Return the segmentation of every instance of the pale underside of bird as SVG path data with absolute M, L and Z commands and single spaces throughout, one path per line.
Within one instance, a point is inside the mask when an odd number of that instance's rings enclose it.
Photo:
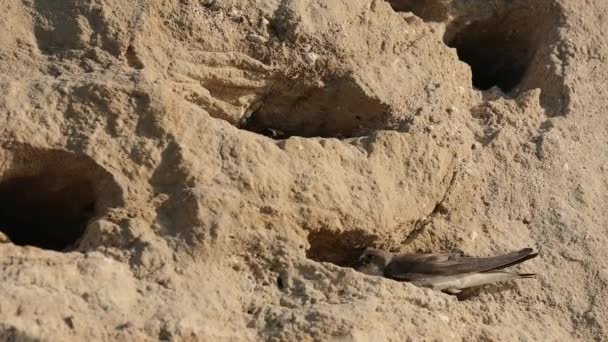
M 465 289 L 502 281 L 506 281 L 523 278 L 534 278 L 536 274 L 528 273 L 514 273 L 501 270 L 523 262 L 539 255 L 530 248 L 526 248 L 506 254 L 492 257 L 468 257 L 453 253 L 445 254 L 396 254 L 372 248 L 367 248 L 360 257 L 355 268 L 356 270 L 369 275 L 381 276 L 395 280 L 409 282 L 417 286 L 430 288 L 453 294 L 459 293 Z

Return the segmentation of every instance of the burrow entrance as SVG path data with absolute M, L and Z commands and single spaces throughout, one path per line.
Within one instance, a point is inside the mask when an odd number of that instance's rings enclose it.
M 348 138 L 366 135 L 375 130 L 392 128 L 390 121 L 391 117 L 388 106 L 373 98 L 357 85 L 355 81 L 348 78 L 342 78 L 320 86 L 307 86 L 297 82 L 282 85 L 277 87 L 261 101 L 257 103 L 251 111 L 251 115 L 241 120 L 240 128 L 244 129 L 279 140 L 288 138 L 292 136 L 309 137 L 323 137 Z
M 31 245 L 47 249 L 62 250 L 72 245 L 83 235 L 87 223 L 95 214 L 95 197 L 91 183 L 81 179 L 56 184 L 57 175 L 41 175 L 36 176 L 11 178 L 0 185 L 0 224 L 4 233 L 17 245 Z
M 354 268 L 362 254 L 367 247 L 375 247 L 380 237 L 375 235 L 371 235 L 363 231 L 336 232 L 327 230 L 309 232 L 308 239 L 310 247 L 306 252 L 307 258 L 318 262 L 328 262 L 341 267 L 345 267 Z M 479 296 L 482 293 L 496 293 L 504 289 L 512 289 L 516 288 L 516 283 L 502 282 L 465 289 L 461 293 L 454 295 L 459 301 L 469 300 Z M 276 282 L 281 289 L 284 285 L 284 281 L 280 275 Z M 453 252 L 448 248 L 444 248 L 449 252 Z M 424 253 L 422 250 L 415 253 Z
M 0 151 L 0 161 L 9 166 L 0 170 L 0 229 L 13 244 L 24 246 L 31 246 L 58 251 L 67 251 L 75 248 L 78 241 L 84 235 L 88 222 L 111 207 L 121 202 L 121 190 L 108 173 L 87 156 L 79 156 L 68 152 L 55 150 L 21 149 L 12 152 Z
M 353 267 L 365 248 L 372 246 L 378 237 L 362 231 L 336 232 L 325 230 L 309 232 L 308 239 L 310 246 L 306 253 L 307 258 L 319 262 L 329 262 L 344 267 Z
M 448 11 L 446 6 L 439 0 L 386 0 L 396 12 L 410 12 L 425 21 L 435 21 L 437 22 L 446 20 L 448 17 Z
M 506 93 L 513 91 L 523 81 L 537 51 L 544 31 L 542 21 L 536 16 L 537 12 L 527 6 L 507 7 L 485 19 L 479 20 L 459 19 L 450 24 L 444 38 L 445 44 L 456 49 L 460 60 L 468 64 L 472 71 L 472 83 L 475 88 L 482 90 L 487 90 L 495 86 L 499 88 Z

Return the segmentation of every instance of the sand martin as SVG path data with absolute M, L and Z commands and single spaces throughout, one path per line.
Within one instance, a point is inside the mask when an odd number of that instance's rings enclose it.
M 480 286 L 491 283 L 522 278 L 533 278 L 536 274 L 526 273 L 513 273 L 500 270 L 533 258 L 539 255 L 530 248 L 526 248 L 506 254 L 492 257 L 468 257 L 453 253 L 447 254 L 396 254 L 372 248 L 368 248 L 363 252 L 354 269 L 369 275 L 381 276 L 399 281 L 405 281 L 421 287 L 426 287 L 454 294 L 460 293 L 463 289 Z

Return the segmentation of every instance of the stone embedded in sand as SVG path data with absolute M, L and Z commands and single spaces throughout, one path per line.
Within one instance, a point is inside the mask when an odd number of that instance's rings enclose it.
M 320 56 L 317 54 L 313 52 L 309 52 L 304 54 L 304 57 L 306 61 L 309 65 L 314 65 Z
M 249 34 L 247 37 L 248 40 L 255 43 L 261 44 L 265 44 L 268 40 L 267 38 L 256 34 Z

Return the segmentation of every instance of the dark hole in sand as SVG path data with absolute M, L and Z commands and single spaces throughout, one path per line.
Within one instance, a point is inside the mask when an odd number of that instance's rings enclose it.
M 507 17 L 492 17 L 491 19 L 472 22 L 453 32 L 446 36 L 447 45 L 456 49 L 460 60 L 468 64 L 472 71 L 472 82 L 474 87 L 481 90 L 487 90 L 496 86 L 504 92 L 511 92 L 523 79 L 536 51 L 537 46 L 534 33 L 530 24 L 520 25 L 518 19 Z
M 310 246 L 306 253 L 308 258 L 318 262 L 329 262 L 342 267 L 353 267 L 366 247 L 372 246 L 377 237 L 362 231 L 358 231 L 336 232 L 328 230 L 314 231 L 309 233 L 308 239 Z
M 12 178 L 0 183 L 0 229 L 15 244 L 24 246 L 28 245 L 51 250 L 63 251 L 73 246 L 83 235 L 88 222 L 94 215 L 95 209 L 95 194 L 92 185 L 85 179 L 70 179 L 53 175 L 36 175 L 38 176 L 18 177 Z
M 419 17 L 425 21 L 434 21 L 436 22 L 446 20 L 448 15 L 447 10 L 444 4 L 437 0 L 386 0 L 396 12 L 410 12 Z
M 277 140 L 286 139 L 293 136 L 305 137 L 344 138 L 350 138 L 368 135 L 373 131 L 380 129 L 396 129 L 391 121 L 390 107 L 379 100 L 369 95 L 353 80 L 348 77 L 326 82 L 323 86 L 299 84 L 297 80 L 287 82 L 279 86 L 252 110 L 251 114 L 241 120 L 239 127 Z

